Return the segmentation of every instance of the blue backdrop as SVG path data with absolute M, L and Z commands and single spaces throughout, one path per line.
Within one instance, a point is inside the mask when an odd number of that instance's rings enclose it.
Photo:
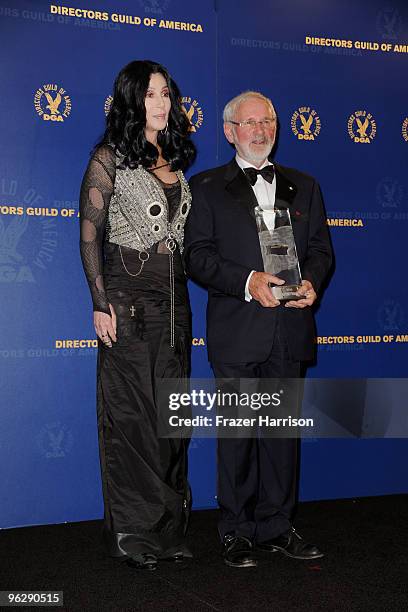
M 406 376 L 406 342 L 396 342 L 397 337 L 407 334 L 407 288 L 404 279 L 404 241 L 408 220 L 408 184 L 406 176 L 408 144 L 407 76 L 408 10 L 403 0 L 392 2 L 353 0 L 259 0 L 254 4 L 242 0 L 186 4 L 180 0 L 91 1 L 66 5 L 37 1 L 13 0 L 12 7 L 0 6 L 2 93 L 0 97 L 0 284 L 2 295 L 0 344 L 2 416 L 0 435 L 0 527 L 100 518 L 102 511 L 95 415 L 95 344 L 90 301 L 78 254 L 78 190 L 89 152 L 102 133 L 114 77 L 123 65 L 135 58 L 148 58 L 165 64 L 179 84 L 199 153 L 191 173 L 228 161 L 233 152 L 222 136 L 221 110 L 228 99 L 245 89 L 257 89 L 274 99 L 281 130 L 275 159 L 316 176 L 322 185 L 336 257 L 336 269 L 318 312 L 318 362 L 308 376 L 339 378 Z M 303 441 L 300 496 L 302 500 L 407 492 L 407 440 L 309 440 Z M 196 508 L 215 506 L 215 473 L 214 440 L 192 440 L 189 469 Z M 194 285 L 190 287 L 194 315 L 193 376 L 203 377 L 209 374 L 205 348 L 205 293 Z

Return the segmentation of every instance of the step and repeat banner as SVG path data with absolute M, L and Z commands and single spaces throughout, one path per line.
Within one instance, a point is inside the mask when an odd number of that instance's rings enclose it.
M 316 0 L 258 0 L 255 4 L 237 0 L 232 8 L 228 2 L 219 2 L 219 106 L 243 88 L 261 90 L 274 101 L 280 124 L 279 141 L 275 157 L 282 164 L 299 169 L 316 177 L 322 188 L 335 254 L 335 269 L 318 311 L 317 365 L 309 370 L 308 376 L 351 379 L 407 376 L 408 291 L 405 281 L 405 248 L 408 225 L 408 86 L 406 76 L 408 65 L 408 5 L 403 1 L 330 0 L 323 3 Z M 303 441 L 300 492 L 302 500 L 404 492 L 408 491 L 408 482 L 404 465 L 408 455 L 407 440 L 312 440 Z M 354 410 L 354 402 L 364 396 L 365 383 L 354 380 L 327 392 L 325 411 L 335 419 Z M 220 136 L 220 156 L 226 160 L 232 152 Z
M 179 85 L 199 153 L 194 172 L 215 165 L 216 137 L 216 37 L 213 1 L 188 4 L 179 0 L 91 1 L 53 4 L 45 1 L 0 1 L 2 88 L 0 99 L 0 198 L 1 378 L 0 479 L 1 485 L 0 526 L 82 520 L 102 516 L 95 406 L 97 345 L 92 322 L 92 306 L 79 255 L 78 199 L 80 184 L 92 149 L 103 133 L 105 119 L 111 100 L 113 82 L 120 69 L 132 59 L 152 59 L 165 65 Z M 212 447 L 202 449 L 193 442 L 190 465 L 197 507 L 214 504 L 214 455 Z M 204 332 L 194 339 L 194 357 L 198 370 L 208 375 Z M 203 312 L 204 292 L 194 287 L 191 294 Z
M 408 226 L 408 92 L 406 73 L 408 58 L 408 9 L 402 0 L 392 3 L 334 0 L 326 3 L 272 0 L 186 3 L 181 0 L 98 1 L 53 3 L 37 0 L 0 0 L 2 87 L 0 95 L 0 281 L 0 395 L 1 399 L 0 458 L 0 527 L 93 519 L 102 516 L 95 408 L 96 341 L 93 328 L 91 303 L 79 256 L 78 192 L 90 151 L 101 136 L 111 100 L 113 80 L 120 69 L 132 59 L 151 59 L 165 64 L 180 87 L 199 156 L 189 174 L 229 161 L 233 153 L 223 138 L 221 115 L 226 100 L 246 89 L 258 89 L 273 99 L 281 125 L 276 160 L 318 177 L 322 188 L 336 256 L 335 269 L 318 311 L 318 362 L 309 372 L 309 377 L 350 379 L 406 376 L 408 329 L 407 287 L 405 281 L 405 237 Z M 311 440 L 303 441 L 301 500 L 406 492 L 408 484 L 401 467 L 408 458 L 407 440 Z M 193 439 L 190 448 L 190 477 L 196 508 L 215 507 L 215 440 Z M 200 379 L 210 375 L 205 349 L 205 292 L 191 283 L 190 290 L 193 312 L 193 376 Z M 342 409 L 328 394 L 328 411 Z

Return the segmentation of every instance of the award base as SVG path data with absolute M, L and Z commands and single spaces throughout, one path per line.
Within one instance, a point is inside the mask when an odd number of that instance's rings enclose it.
M 271 286 L 272 293 L 277 300 L 280 301 L 299 300 L 304 298 L 304 296 L 300 296 L 296 293 L 300 287 L 300 285 L 287 285 L 279 286 L 269 283 L 270 288 Z

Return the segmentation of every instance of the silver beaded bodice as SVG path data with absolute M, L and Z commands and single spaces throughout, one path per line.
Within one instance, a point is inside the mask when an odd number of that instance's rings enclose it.
M 166 196 L 157 179 L 141 166 L 134 169 L 117 169 L 113 194 L 110 200 L 106 233 L 106 239 L 110 242 L 141 251 L 148 249 L 158 242 L 170 236 L 175 239 L 182 252 L 184 233 L 184 226 L 191 204 L 191 194 L 186 179 L 181 171 L 176 171 L 181 187 L 180 203 L 170 224 L 169 222 L 168 205 Z

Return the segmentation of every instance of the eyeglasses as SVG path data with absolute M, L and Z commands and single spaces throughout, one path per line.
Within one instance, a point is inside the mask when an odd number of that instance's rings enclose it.
M 257 121 L 251 119 L 239 122 L 234 121 L 230 120 L 227 122 L 236 125 L 240 127 L 249 128 L 254 130 L 258 123 L 259 125 L 265 128 L 271 128 L 276 121 L 276 119 L 274 118 L 265 118 L 265 119 Z

